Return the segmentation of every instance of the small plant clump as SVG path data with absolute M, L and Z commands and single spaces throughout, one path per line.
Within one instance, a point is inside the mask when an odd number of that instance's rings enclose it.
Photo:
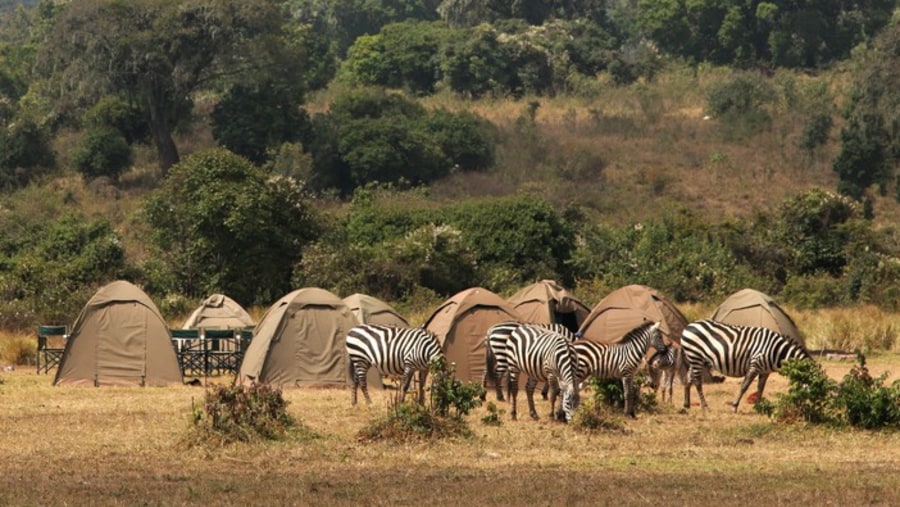
M 865 356 L 857 351 L 857 363 L 840 383 L 830 380 L 821 365 L 811 360 L 792 360 L 785 363 L 780 372 L 790 380 L 787 394 L 779 394 L 774 402 L 767 399 L 758 400 L 755 406 L 757 412 L 771 417 L 780 422 L 802 422 L 869 429 L 900 429 L 900 380 L 885 387 L 886 373 L 877 378 L 871 376 L 865 364 Z
M 501 426 L 502 422 L 501 418 L 505 411 L 505 410 L 498 408 L 494 402 L 488 402 L 485 407 L 487 412 L 481 419 L 482 423 L 487 426 Z
M 432 440 L 457 437 L 470 437 L 472 433 L 464 417 L 473 409 L 481 404 L 481 396 L 484 390 L 480 384 L 473 382 L 465 383 L 455 378 L 455 365 L 447 363 L 444 357 L 433 361 L 430 369 L 431 387 L 427 405 L 423 406 L 414 401 L 408 401 L 395 398 L 389 405 L 386 415 L 370 423 L 359 432 L 358 436 L 361 441 L 371 441 L 384 440 L 389 441 Z
M 297 426 L 297 422 L 286 410 L 288 403 L 283 397 L 281 390 L 265 384 L 253 384 L 249 386 L 216 386 L 206 392 L 203 406 L 193 411 L 193 428 L 200 438 L 195 440 L 224 445 L 229 443 L 279 439 L 285 436 L 290 429 Z
M 627 431 L 620 415 L 616 415 L 615 410 L 596 396 L 587 400 L 578 407 L 572 421 L 572 425 L 576 430 L 589 433 L 598 431 L 619 432 Z
M 620 379 L 605 379 L 591 378 L 588 383 L 593 393 L 594 400 L 599 404 L 603 404 L 609 407 L 624 410 L 625 402 L 624 388 Z M 636 391 L 635 402 L 635 407 L 636 411 L 652 413 L 657 412 L 659 407 L 656 394 L 652 392 L 642 391 L 642 387 L 648 383 L 647 378 L 642 375 L 637 375 L 634 380 L 634 386 Z

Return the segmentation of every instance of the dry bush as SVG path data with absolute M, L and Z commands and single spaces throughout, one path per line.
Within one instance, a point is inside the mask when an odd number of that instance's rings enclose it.
M 16 333 L 2 332 L 0 335 L 0 366 L 5 365 L 34 365 L 36 361 L 36 351 L 37 345 L 36 336 L 22 333 Z

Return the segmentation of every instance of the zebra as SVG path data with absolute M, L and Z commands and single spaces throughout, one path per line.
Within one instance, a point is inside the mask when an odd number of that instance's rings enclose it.
M 590 377 L 605 379 L 621 378 L 625 397 L 625 416 L 635 418 L 635 399 L 634 376 L 643 364 L 650 348 L 656 349 L 651 363 L 655 361 L 661 366 L 669 366 L 667 348 L 662 337 L 659 323 L 648 321 L 630 331 L 618 343 L 599 343 L 588 340 L 578 340 L 573 344 L 578 360 L 578 378 L 580 382 Z
M 400 398 L 404 398 L 415 372 L 419 371 L 419 403 L 424 404 L 424 385 L 429 369 L 431 361 L 443 354 L 440 344 L 434 334 L 422 328 L 412 328 L 366 324 L 352 327 L 346 338 L 349 368 L 353 386 L 350 405 L 357 405 L 357 388 L 361 387 L 366 403 L 370 405 L 371 401 L 367 388 L 367 373 L 371 366 L 375 366 L 383 375 L 402 376 Z
M 574 341 L 574 335 L 565 325 L 557 323 L 523 323 L 516 321 L 505 321 L 492 326 L 486 331 L 485 346 L 486 354 L 485 369 L 482 380 L 482 386 L 486 389 L 481 400 L 485 400 L 488 378 L 494 379 L 497 401 L 505 401 L 502 390 L 502 379 L 498 369 L 507 370 L 506 346 L 508 338 L 515 329 L 522 325 L 535 326 L 554 331 L 567 337 L 570 341 Z M 542 389 L 542 397 L 547 400 L 547 391 L 549 387 L 546 383 Z
M 577 358 L 570 342 L 566 337 L 553 331 L 534 326 L 518 326 L 511 334 L 507 342 L 506 355 L 507 363 L 498 364 L 501 376 L 508 371 L 509 377 L 509 395 L 512 406 L 510 415 L 513 420 L 517 419 L 518 376 L 521 372 L 528 376 L 525 388 L 528 401 L 530 415 L 534 420 L 539 418 L 535 409 L 533 396 L 537 382 L 541 381 L 550 384 L 550 393 L 551 417 L 556 418 L 555 404 L 557 396 L 563 391 L 561 406 L 566 422 L 570 422 L 579 403 L 579 396 L 577 380 Z
M 690 388 L 692 384 L 696 387 L 703 409 L 709 409 L 702 388 L 702 373 L 704 369 L 709 368 L 717 370 L 724 375 L 732 377 L 744 377 L 737 397 L 731 405 L 734 412 L 737 412 L 740 400 L 754 379 L 758 376 L 757 399 L 761 398 L 770 372 L 778 371 L 784 362 L 790 359 L 806 359 L 811 357 L 804 346 L 790 338 L 766 328 L 737 326 L 710 320 L 701 320 L 689 324 L 683 331 L 681 340 L 685 361 L 689 369 L 690 381 L 684 385 L 684 410 L 690 409 Z

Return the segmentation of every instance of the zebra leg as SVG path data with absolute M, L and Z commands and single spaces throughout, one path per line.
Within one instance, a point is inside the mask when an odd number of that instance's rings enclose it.
M 560 419 L 557 416 L 556 405 L 556 401 L 559 397 L 560 389 L 559 385 L 557 381 L 549 381 L 545 385 L 549 393 L 550 407 L 550 418 L 554 420 Z M 562 412 L 562 405 L 560 410 Z
M 350 369 L 350 374 L 352 383 L 351 402 L 351 406 L 355 406 L 357 403 L 357 393 L 359 385 L 359 377 L 356 368 L 355 364 L 351 360 Z
M 511 411 L 510 415 L 512 420 L 517 420 L 517 403 L 518 381 L 518 372 L 511 368 L 508 374 L 509 378 L 508 390 L 509 398 L 511 402 Z
M 635 418 L 635 397 L 634 380 L 632 376 L 627 375 L 622 379 L 625 401 L 625 416 L 629 418 Z
M 759 374 L 755 367 L 751 366 L 742 383 L 738 394 L 736 399 L 732 404 L 733 412 L 737 412 L 740 401 L 742 397 L 745 393 L 753 381 Z
M 548 393 L 550 388 L 548 383 L 544 383 L 541 390 L 541 395 L 543 400 L 547 400 L 548 398 Z
M 354 384 L 353 401 L 355 405 L 356 399 L 356 394 L 355 385 L 358 384 L 362 391 L 367 405 L 371 405 L 372 403 L 367 387 L 367 373 L 369 369 L 369 365 L 358 365 L 356 371 L 356 376 Z
M 535 407 L 534 400 L 534 392 L 536 387 L 537 381 L 536 379 L 529 377 L 525 387 L 527 399 L 529 407 L 529 413 L 532 418 L 536 420 L 540 418 L 539 417 Z
M 697 368 L 691 367 L 691 382 L 696 388 L 701 404 L 702 409 L 705 411 L 709 408 L 704 395 L 702 387 L 703 385 L 703 367 L 697 367 Z M 688 406 L 685 407 L 689 409 L 689 401 L 689 396 L 686 396 L 686 402 Z M 690 385 L 689 383 L 687 389 L 689 389 Z
M 757 393 L 757 400 L 762 399 L 764 389 L 769 375 L 769 373 L 761 373 L 758 378 Z
M 413 377 L 414 369 L 408 366 L 405 366 L 403 376 L 401 381 L 401 385 L 400 400 L 404 401 L 407 393 L 409 389 Z

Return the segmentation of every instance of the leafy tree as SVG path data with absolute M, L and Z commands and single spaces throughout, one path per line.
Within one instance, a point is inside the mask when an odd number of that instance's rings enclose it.
M 833 276 L 838 276 L 847 262 L 849 252 L 845 250 L 851 238 L 847 226 L 848 222 L 859 217 L 859 207 L 847 198 L 818 189 L 810 191 L 788 199 L 781 207 L 778 228 L 780 240 L 790 247 L 792 254 L 788 265 L 795 274 L 809 274 L 817 272 L 827 273 Z
M 130 103 L 139 105 L 147 119 L 161 168 L 165 172 L 180 159 L 172 134 L 178 124 L 187 120 L 192 108 L 191 97 L 194 92 L 227 75 L 231 80 L 236 76 L 258 77 L 284 71 L 283 64 L 291 60 L 283 55 L 290 49 L 285 43 L 283 16 L 277 3 L 266 0 L 229 0 L 213 3 L 198 1 L 178 2 L 170 0 L 91 0 L 67 3 L 56 17 L 54 28 L 45 46 L 42 60 L 47 73 L 54 82 L 61 83 L 59 98 L 91 105 L 102 95 L 112 92 L 123 94 Z
M 896 197 L 900 201 L 900 180 L 895 172 L 900 164 L 900 91 L 896 85 L 900 80 L 900 24 L 895 23 L 884 31 L 878 38 L 870 51 L 864 55 L 860 71 L 855 79 L 844 116 L 846 123 L 841 132 L 841 151 L 832 165 L 839 178 L 839 191 L 860 200 L 871 185 L 878 185 L 882 194 L 886 194 L 890 183 L 894 182 L 897 190 Z
M 402 88 L 415 93 L 431 93 L 440 77 L 438 56 L 439 50 L 447 36 L 448 30 L 441 23 L 408 21 L 384 26 L 378 34 L 358 37 L 350 49 L 342 67 L 345 78 L 357 84 L 382 86 L 392 88 Z
M 66 213 L 49 220 L 42 216 L 23 216 L 18 205 L 12 203 L 12 214 L 0 223 L 4 239 L 0 244 L 0 306 L 0 315 L 10 316 L 18 315 L 16 322 L 3 319 L 3 326 L 17 327 L 42 322 L 65 322 L 78 312 L 93 288 L 121 276 L 125 271 L 125 252 L 119 236 L 106 219 L 91 219 L 75 213 Z
M 894 4 L 893 0 L 874 0 L 851 4 L 839 0 L 817 1 L 812 0 L 796 1 L 777 0 L 766 2 L 747 2 L 740 0 L 639 0 L 638 26 L 664 51 L 697 62 L 707 61 L 718 64 L 755 65 L 813 68 L 847 57 L 851 49 L 889 23 Z
M 457 93 L 474 98 L 478 98 L 492 92 L 502 94 L 510 89 L 511 76 L 510 65 L 511 57 L 508 47 L 500 41 L 498 32 L 489 26 L 481 25 L 458 36 L 445 47 L 441 56 L 441 71 L 449 87 Z
M 429 114 L 423 106 L 400 95 L 372 89 L 360 89 L 343 94 L 334 101 L 329 112 L 315 116 L 313 120 L 313 140 L 308 147 L 313 155 L 313 174 L 310 180 L 316 188 L 336 188 L 345 193 L 371 182 L 418 184 L 427 183 L 448 175 L 453 168 L 480 170 L 493 163 L 493 151 L 489 124 L 467 113 L 450 113 L 445 111 Z
M 111 95 L 102 98 L 85 113 L 82 123 L 89 129 L 110 128 L 114 129 L 121 134 L 129 145 L 149 140 L 149 126 L 147 120 L 143 116 L 139 107 L 117 96 Z
M 360 36 L 377 34 L 385 25 L 410 20 L 433 21 L 438 20 L 437 6 L 438 0 L 298 0 L 287 0 L 287 4 L 293 15 L 299 22 L 317 25 L 317 33 L 326 34 L 330 40 L 334 41 L 336 54 L 340 58 L 344 57 L 347 50 Z
M 284 177 L 272 178 L 244 158 L 221 149 L 195 154 L 173 167 L 163 186 L 148 198 L 144 207 L 144 218 L 153 230 L 152 241 L 170 270 L 178 274 L 176 292 L 197 297 L 214 292 L 226 292 L 245 304 L 265 304 L 289 291 L 292 265 L 298 260 L 302 247 L 318 235 L 316 222 L 305 200 L 303 189 L 296 181 Z
M 244 85 L 234 86 L 216 105 L 211 115 L 213 136 L 223 146 L 257 164 L 265 162 L 269 152 L 275 149 L 282 144 L 302 140 L 308 127 L 308 116 L 299 106 L 300 95 L 289 88 L 282 87 L 272 82 L 266 82 L 259 86 L 251 87 Z
M 0 130 L 0 187 L 14 188 L 24 186 L 36 176 L 46 170 L 54 168 L 56 164 L 55 155 L 53 151 L 49 132 L 29 119 L 21 119 Z

